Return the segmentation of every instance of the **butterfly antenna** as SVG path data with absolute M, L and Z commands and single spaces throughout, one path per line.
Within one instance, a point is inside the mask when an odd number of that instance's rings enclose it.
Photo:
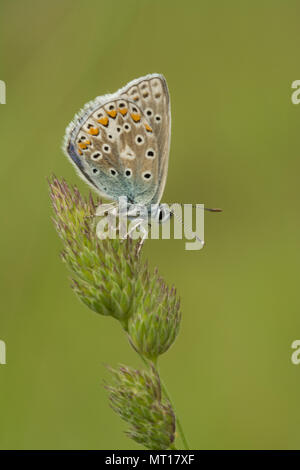
M 193 232 L 193 231 L 190 225 L 186 223 L 182 220 L 182 217 L 175 213 L 174 209 L 169 212 L 172 213 L 175 218 L 182 224 L 185 229 L 187 228 L 192 234 Z M 205 243 L 203 239 L 202 241 L 195 233 L 195 237 L 197 240 L 199 242 L 204 246 Z
M 217 212 L 215 213 L 222 212 L 223 212 L 223 209 L 219 208 L 206 208 L 205 206 L 204 210 L 212 212 Z
M 204 207 L 204 210 L 211 212 L 223 212 L 223 209 L 219 208 L 210 208 Z M 197 205 L 195 204 L 192 205 L 193 208 L 197 208 Z M 198 207 L 199 209 L 199 206 Z

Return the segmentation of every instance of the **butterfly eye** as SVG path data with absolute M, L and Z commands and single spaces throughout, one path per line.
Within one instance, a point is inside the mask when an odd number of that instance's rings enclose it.
M 153 114 L 153 113 L 152 109 L 148 108 L 145 112 L 147 116 L 151 117 Z
M 159 207 L 158 214 L 158 221 L 159 223 L 163 223 L 167 221 L 172 215 L 172 214 L 169 210 L 164 207 L 165 206 L 163 203 L 163 205 Z
M 99 172 L 100 171 L 96 168 L 93 168 L 92 170 L 93 174 L 98 174 Z
M 132 173 L 131 169 L 126 169 L 125 172 L 125 176 L 129 178 L 130 176 L 131 178 Z
M 113 140 L 113 135 L 111 134 L 109 134 L 108 137 L 110 140 Z
M 124 102 L 120 102 L 122 103 L 119 103 L 119 108 L 124 108 L 125 107 L 125 103 Z
M 146 180 L 150 180 L 152 176 L 153 175 L 149 172 L 145 172 L 144 174 L 143 172 L 143 178 Z
M 116 176 L 117 175 L 117 171 L 113 168 L 110 168 L 110 173 L 112 176 Z
M 156 122 L 160 122 L 161 120 L 161 116 L 160 115 L 156 115 L 155 118 Z
M 102 158 L 102 156 L 101 152 L 97 152 L 93 154 L 92 153 L 91 158 L 92 160 L 96 161 Z
M 110 146 L 108 144 L 104 144 L 102 147 L 103 151 L 107 153 L 111 152 L 110 151 Z
M 137 135 L 135 139 L 135 141 L 138 145 L 142 145 L 144 143 L 144 139 L 141 135 Z
M 130 124 L 126 123 L 125 125 L 124 123 L 124 129 L 126 132 L 130 132 L 131 128 Z
M 151 159 L 155 157 L 155 151 L 152 149 L 148 149 L 146 152 L 146 156 L 147 158 L 151 158 Z
M 119 134 L 121 131 L 121 127 L 119 126 L 117 126 L 116 129 Z

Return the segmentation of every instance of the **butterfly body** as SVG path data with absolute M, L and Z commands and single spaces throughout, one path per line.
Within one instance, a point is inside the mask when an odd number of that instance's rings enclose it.
M 132 81 L 115 93 L 98 97 L 84 106 L 67 128 L 63 148 L 67 156 L 75 166 L 80 176 L 98 192 L 104 198 L 116 201 L 121 197 L 126 197 L 130 205 L 144 205 L 150 215 L 151 205 L 157 205 L 156 217 L 160 217 L 159 205 L 165 185 L 167 173 L 170 142 L 171 123 L 169 94 L 165 78 L 158 74 L 152 74 Z

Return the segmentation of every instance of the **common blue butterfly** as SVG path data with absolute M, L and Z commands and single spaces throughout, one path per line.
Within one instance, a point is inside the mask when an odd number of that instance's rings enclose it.
M 74 118 L 67 128 L 63 147 L 64 151 L 78 171 L 79 175 L 99 193 L 103 198 L 117 201 L 121 196 L 126 196 L 129 204 L 146 206 L 150 213 L 150 206 L 156 205 L 157 209 L 154 213 L 158 221 L 168 218 L 170 214 L 159 204 L 164 190 L 167 174 L 170 143 L 171 126 L 170 99 L 167 84 L 162 74 L 151 74 L 134 80 L 115 93 L 100 96 L 88 103 L 84 107 Z

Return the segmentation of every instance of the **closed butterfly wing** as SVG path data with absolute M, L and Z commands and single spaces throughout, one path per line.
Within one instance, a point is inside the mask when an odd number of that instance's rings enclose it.
M 132 82 L 115 94 L 102 96 L 89 103 L 85 107 L 75 118 L 67 129 L 64 146 L 64 150 L 85 181 L 92 185 L 105 198 L 116 200 L 121 196 L 126 196 L 131 203 L 148 204 L 159 201 L 165 184 L 169 147 L 170 125 L 169 99 L 165 81 L 161 76 L 153 75 Z M 138 95 L 132 92 L 138 90 Z M 136 99 L 137 95 L 140 102 Z

